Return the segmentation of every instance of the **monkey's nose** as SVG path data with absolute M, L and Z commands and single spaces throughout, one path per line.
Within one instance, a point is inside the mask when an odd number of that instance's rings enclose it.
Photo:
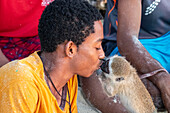
M 100 67 L 102 71 L 108 74 L 109 74 L 109 59 L 107 60 L 103 59 L 103 62 L 101 66 Z

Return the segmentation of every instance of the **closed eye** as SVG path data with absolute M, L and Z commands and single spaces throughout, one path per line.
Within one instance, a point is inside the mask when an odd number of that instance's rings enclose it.
M 96 48 L 96 50 L 101 50 L 101 48 Z

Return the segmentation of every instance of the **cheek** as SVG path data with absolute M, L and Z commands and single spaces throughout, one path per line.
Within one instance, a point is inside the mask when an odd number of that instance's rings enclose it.
M 80 64 L 84 70 L 88 70 L 88 71 L 92 70 L 96 67 L 97 63 L 95 62 L 98 62 L 94 59 L 90 57 L 85 57 L 83 58 L 82 56 L 82 62 Z
M 94 69 L 95 71 L 99 63 L 99 56 L 95 48 L 90 46 L 91 45 L 87 45 L 85 46 L 81 46 L 81 48 L 79 48 L 78 55 L 78 59 L 81 59 L 81 62 L 79 62 L 79 66 L 80 65 L 82 70 L 85 70 L 82 72 L 89 72 L 89 73 L 94 71 Z
M 82 56 L 82 61 L 83 59 L 86 64 L 87 62 L 87 65 L 92 65 L 90 66 L 95 65 L 98 63 L 98 60 L 99 62 L 98 58 L 97 54 L 96 54 L 93 52 L 88 52 L 83 55 L 85 56 Z

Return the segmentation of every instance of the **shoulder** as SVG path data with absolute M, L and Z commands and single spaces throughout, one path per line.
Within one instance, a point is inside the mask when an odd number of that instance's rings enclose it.
M 10 81 L 21 80 L 19 79 L 23 80 L 27 80 L 26 81 L 30 79 L 32 79 L 32 75 L 33 71 L 29 65 L 28 67 L 28 64 L 24 62 L 16 60 L 16 61 L 11 62 L 1 68 L 0 69 L 0 80 L 3 81 L 5 80 L 6 82 Z
M 5 86 L 7 86 L 11 84 L 23 84 L 27 82 L 29 84 L 33 83 L 34 84 L 37 79 L 40 78 L 41 80 L 40 75 L 43 75 L 43 73 L 41 73 L 43 69 L 40 65 L 39 67 L 39 65 L 35 59 L 34 61 L 35 57 L 33 58 L 27 57 L 27 58 L 20 60 L 16 60 L 9 63 L 5 65 L 1 68 L 0 69 L 0 89 Z
M 33 112 L 36 108 L 36 104 L 38 101 L 38 96 L 39 96 L 37 87 L 36 86 L 33 82 L 28 81 L 27 82 L 25 78 L 24 80 L 18 79 L 19 80 L 14 79 L 16 80 L 7 81 L 7 83 L 4 79 L 1 83 L 3 83 L 4 84 L 0 84 L 0 96 L 1 94 L 0 101 L 0 111 L 6 112 L 7 109 L 12 112 L 29 112 Z M 20 109 L 20 108 L 24 108 L 25 109 Z M 4 83 L 6 82 L 6 84 Z

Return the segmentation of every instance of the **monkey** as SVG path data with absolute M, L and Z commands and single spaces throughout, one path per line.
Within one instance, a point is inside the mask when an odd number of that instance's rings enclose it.
M 106 61 L 104 61 L 101 67 L 102 73 L 99 77 L 99 79 L 106 94 L 110 97 L 117 95 L 120 99 L 120 101 L 125 108 L 131 113 L 157 113 L 157 111 L 155 107 L 151 97 L 149 93 L 140 79 L 137 73 L 135 68 L 125 59 L 125 57 L 114 55 L 114 56 L 107 58 Z

